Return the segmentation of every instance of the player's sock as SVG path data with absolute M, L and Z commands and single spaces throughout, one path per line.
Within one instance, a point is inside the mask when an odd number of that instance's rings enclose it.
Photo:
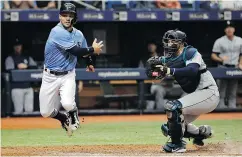
M 58 111 L 58 110 L 53 111 L 55 112 L 55 115 L 51 117 L 58 120 L 62 122 L 66 121 L 67 117 L 67 115 Z

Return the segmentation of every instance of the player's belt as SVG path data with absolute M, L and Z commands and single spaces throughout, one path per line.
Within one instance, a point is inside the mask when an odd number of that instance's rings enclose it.
M 51 73 L 49 74 L 53 74 L 57 76 L 64 75 L 68 74 L 68 71 L 65 71 L 61 72 L 49 70 L 45 68 L 45 71 Z
M 237 66 L 229 64 L 224 64 L 224 66 L 234 68 Z
M 207 68 L 203 69 L 199 71 L 201 74 L 207 72 Z

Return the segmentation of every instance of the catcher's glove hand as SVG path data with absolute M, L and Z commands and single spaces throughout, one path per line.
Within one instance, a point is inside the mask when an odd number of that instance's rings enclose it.
M 169 69 L 169 68 L 161 63 L 160 58 L 161 57 L 152 57 L 148 59 L 146 63 L 146 74 L 148 77 L 149 78 L 156 79 L 160 79 L 164 78 L 167 74 L 167 72 Z

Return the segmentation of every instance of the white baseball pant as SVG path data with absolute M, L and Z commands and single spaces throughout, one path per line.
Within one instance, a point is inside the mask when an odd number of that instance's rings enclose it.
M 57 76 L 53 74 L 48 73 L 50 72 L 43 71 L 43 76 L 42 81 L 39 98 L 40 104 L 40 112 L 43 117 L 53 117 L 55 112 L 54 111 L 56 107 L 57 106 L 58 106 L 60 102 L 65 110 L 68 111 L 73 110 L 76 106 L 75 100 L 76 86 L 75 78 L 76 74 L 75 73 L 75 69 L 66 74 L 66 75 Z

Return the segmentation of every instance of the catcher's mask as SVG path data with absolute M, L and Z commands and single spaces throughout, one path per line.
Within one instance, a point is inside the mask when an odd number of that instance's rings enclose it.
M 167 57 L 172 57 L 179 49 L 182 44 L 183 46 L 186 41 L 186 34 L 184 32 L 177 30 L 170 30 L 166 32 L 163 37 L 162 41 L 164 49 L 164 55 Z
M 71 20 L 72 25 L 76 23 L 77 19 L 77 13 L 76 6 L 74 4 L 70 3 L 65 3 L 61 6 L 59 14 L 68 13 L 74 13 L 74 17 L 72 21 Z

